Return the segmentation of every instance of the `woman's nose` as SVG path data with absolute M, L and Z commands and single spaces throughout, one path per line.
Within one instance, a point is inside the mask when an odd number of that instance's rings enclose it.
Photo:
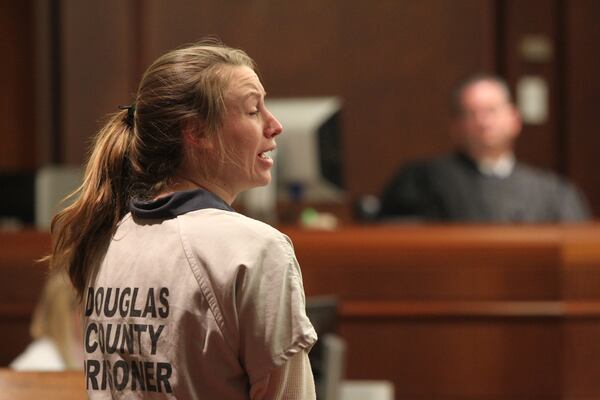
M 273 137 L 278 135 L 282 133 L 283 131 L 283 127 L 279 121 L 277 120 L 275 116 L 270 113 L 269 112 L 268 126 L 267 124 L 266 130 L 265 132 L 268 137 Z

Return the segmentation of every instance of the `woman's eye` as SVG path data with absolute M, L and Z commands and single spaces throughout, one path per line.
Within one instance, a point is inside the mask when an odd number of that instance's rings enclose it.
M 260 113 L 258 109 L 254 110 L 249 113 L 249 115 L 254 116 L 260 115 L 258 114 Z

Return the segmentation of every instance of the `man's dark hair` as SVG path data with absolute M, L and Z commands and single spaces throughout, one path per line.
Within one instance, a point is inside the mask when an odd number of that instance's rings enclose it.
M 476 83 L 483 82 L 491 82 L 496 84 L 505 92 L 506 98 L 509 103 L 512 103 L 512 95 L 508 84 L 505 79 L 501 78 L 500 76 L 489 73 L 481 72 L 469 75 L 457 82 L 451 93 L 450 102 L 450 110 L 453 115 L 457 116 L 463 113 L 462 104 L 462 95 L 466 88 Z

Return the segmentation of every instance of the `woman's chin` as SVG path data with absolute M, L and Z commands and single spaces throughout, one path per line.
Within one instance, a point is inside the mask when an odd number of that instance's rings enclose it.
M 253 179 L 251 183 L 248 186 L 246 190 L 249 190 L 255 188 L 262 187 L 266 186 L 270 184 L 272 179 L 270 173 L 267 175 L 262 175 Z

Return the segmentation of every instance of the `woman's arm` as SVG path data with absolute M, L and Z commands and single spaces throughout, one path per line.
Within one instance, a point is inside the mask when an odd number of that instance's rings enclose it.
M 250 396 L 252 400 L 269 400 L 290 399 L 307 400 L 316 399 L 314 380 L 312 373 L 307 351 L 301 351 L 292 357 L 283 365 L 279 367 L 266 377 L 253 385 L 251 386 Z

